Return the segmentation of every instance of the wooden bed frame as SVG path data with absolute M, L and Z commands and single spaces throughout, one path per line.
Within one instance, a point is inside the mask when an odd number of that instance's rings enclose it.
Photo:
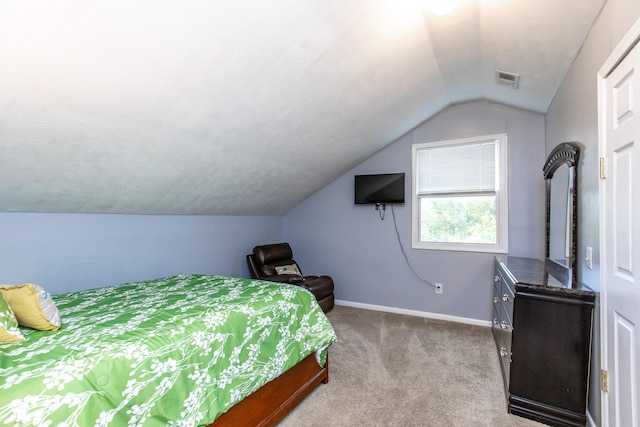
M 320 366 L 316 360 L 315 355 L 312 353 L 296 365 L 235 405 L 206 427 L 261 427 L 274 426 L 320 383 L 328 383 L 329 360 L 328 355 L 324 367 Z

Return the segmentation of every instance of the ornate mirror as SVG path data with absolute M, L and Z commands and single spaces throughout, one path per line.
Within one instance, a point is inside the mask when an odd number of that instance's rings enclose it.
M 548 272 L 565 285 L 572 288 L 576 286 L 577 222 L 577 166 L 580 150 L 579 146 L 575 143 L 562 143 L 555 147 L 549 155 L 544 165 L 543 172 L 546 185 L 546 255 L 545 263 Z

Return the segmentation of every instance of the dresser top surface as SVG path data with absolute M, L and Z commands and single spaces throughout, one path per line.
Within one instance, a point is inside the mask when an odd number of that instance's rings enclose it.
M 496 261 L 502 265 L 506 274 L 508 274 L 515 285 L 523 285 L 543 289 L 549 292 L 578 295 L 590 297 L 595 295 L 592 291 L 584 287 L 573 288 L 567 283 L 563 283 L 547 272 L 544 262 L 537 259 L 506 256 L 496 256 Z

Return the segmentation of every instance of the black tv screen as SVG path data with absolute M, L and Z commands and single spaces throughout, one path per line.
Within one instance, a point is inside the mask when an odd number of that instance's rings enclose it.
M 392 173 L 390 174 L 360 175 L 355 175 L 355 204 L 404 204 L 405 177 L 405 173 Z

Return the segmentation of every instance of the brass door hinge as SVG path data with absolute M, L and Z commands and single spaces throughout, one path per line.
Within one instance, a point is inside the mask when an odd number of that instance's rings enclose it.
M 606 370 L 601 370 L 601 388 L 603 392 L 608 392 L 608 371 Z
M 607 169 L 607 165 L 606 158 L 601 157 L 600 160 L 599 164 L 600 170 L 600 179 L 606 179 Z

